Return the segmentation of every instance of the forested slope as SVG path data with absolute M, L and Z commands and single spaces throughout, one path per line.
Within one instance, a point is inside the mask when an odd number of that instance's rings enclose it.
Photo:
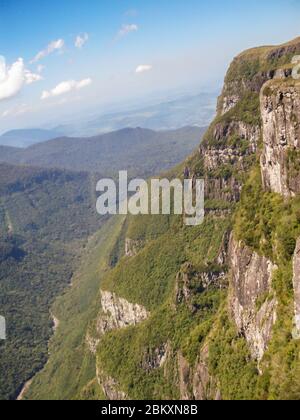
M 203 225 L 191 228 L 185 226 L 181 217 L 167 217 L 147 216 L 129 217 L 119 240 L 113 266 L 101 281 L 99 311 L 88 327 L 86 339 L 86 353 L 96 356 L 96 377 L 82 388 L 83 392 L 71 397 L 92 398 L 102 395 L 107 399 L 260 399 L 300 399 L 299 292 L 300 288 L 299 257 L 300 220 L 299 145 L 300 92 L 299 83 L 291 78 L 291 61 L 293 56 L 300 53 L 300 39 L 278 47 L 266 47 L 249 50 L 235 58 L 227 74 L 223 91 L 218 103 L 218 115 L 207 132 L 199 150 L 171 175 L 181 175 L 186 164 L 194 175 L 204 178 L 206 183 L 206 217 Z M 46 392 L 48 385 L 39 375 L 31 388 L 36 398 Z

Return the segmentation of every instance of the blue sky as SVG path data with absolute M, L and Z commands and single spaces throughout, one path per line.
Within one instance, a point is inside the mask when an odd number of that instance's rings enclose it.
M 63 118 L 108 109 L 108 104 L 117 106 L 149 99 L 162 98 L 176 91 L 198 93 L 202 90 L 219 88 L 228 64 L 237 53 L 252 46 L 281 43 L 300 35 L 300 0 L 265 0 L 261 1 L 215 0 L 206 1 L 196 0 L 56 0 L 49 1 L 33 0 L 0 0 L 0 95 L 0 132 L 9 128 L 39 125 L 52 121 L 59 123 Z

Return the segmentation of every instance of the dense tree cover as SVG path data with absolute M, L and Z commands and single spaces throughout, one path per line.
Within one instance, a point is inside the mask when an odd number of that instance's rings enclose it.
M 99 309 L 99 285 L 104 275 L 109 268 L 111 253 L 115 246 L 123 226 L 123 217 L 115 217 L 104 224 L 90 240 L 86 248 L 82 253 L 79 264 L 72 277 L 72 287 L 65 290 L 63 294 L 57 298 L 51 310 L 59 321 L 59 325 L 50 343 L 49 349 L 50 357 L 46 366 L 35 378 L 26 394 L 25 399 L 54 399 L 93 398 L 102 398 L 100 389 L 94 382 L 96 365 L 94 356 L 87 351 L 86 340 L 87 329 L 91 319 L 95 318 Z
M 27 165 L 19 166 L 2 163 L 0 167 L 0 314 L 6 317 L 8 330 L 8 340 L 0 343 L 0 371 L 5 372 L 0 379 L 0 399 L 15 398 L 25 382 L 41 370 L 48 358 L 48 342 L 53 332 L 54 325 L 50 310 L 57 296 L 61 294 L 70 282 L 89 237 L 98 230 L 105 220 L 99 218 L 96 212 L 95 187 L 100 175 L 94 173 L 78 172 L 62 169 L 41 169 Z M 63 168 L 97 170 L 106 176 L 115 176 L 120 169 L 129 169 L 131 175 L 144 175 L 153 174 L 169 167 L 178 162 L 199 143 L 203 130 L 195 127 L 172 132 L 156 133 L 150 130 L 129 130 L 89 139 L 62 139 L 34 146 L 23 151 L 7 148 L 1 148 L 0 160 L 9 160 Z M 111 246 L 108 258 L 109 263 L 114 265 L 123 251 L 124 237 Z M 78 322 L 77 337 L 69 346 L 71 351 L 84 333 L 85 324 Z M 99 288 L 95 272 L 86 273 L 87 282 L 91 278 Z M 68 396 L 75 390 L 71 386 Z M 57 310 L 59 316 L 65 316 Z M 87 291 L 83 287 L 82 294 Z M 105 246 L 101 243 L 104 252 Z
M 76 263 L 75 256 L 80 253 L 87 237 L 99 228 L 101 221 L 95 211 L 95 196 L 92 190 L 91 178 L 88 174 L 67 172 L 56 170 L 43 170 L 26 167 L 15 167 L 7 165 L 0 165 L 0 312 L 7 320 L 7 340 L 0 343 L 0 399 L 15 398 L 23 383 L 42 368 L 48 357 L 47 343 L 52 333 L 53 324 L 49 311 L 55 297 L 63 291 L 70 281 Z

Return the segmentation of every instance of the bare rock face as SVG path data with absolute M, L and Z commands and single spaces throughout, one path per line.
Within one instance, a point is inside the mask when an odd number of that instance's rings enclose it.
M 181 352 L 179 352 L 177 358 L 178 356 L 178 369 L 179 379 L 180 399 L 186 401 L 193 399 L 192 398 L 190 388 L 191 378 L 192 374 L 191 369 L 188 362 L 187 361 L 183 356 Z
M 200 292 L 205 290 L 212 286 L 221 289 L 227 287 L 226 277 L 227 273 L 221 266 L 219 271 L 214 270 L 207 267 L 207 271 L 196 272 L 191 263 L 185 263 L 178 273 L 176 278 L 175 299 L 175 309 L 179 305 L 184 303 L 192 313 L 197 311 L 197 306 L 193 302 L 193 297 Z M 217 261 L 221 261 L 223 248 L 220 248 L 220 260 L 217 257 Z
M 130 303 L 124 299 L 118 297 L 113 293 L 105 291 L 101 291 L 101 301 L 102 311 L 97 321 L 97 330 L 99 334 L 104 334 L 115 329 L 118 329 L 138 324 L 143 321 L 147 319 L 149 315 L 148 311 L 140 305 Z
M 194 368 L 192 369 L 187 361 L 183 356 L 181 352 L 178 353 L 178 374 L 179 378 L 180 400 L 194 400 L 198 401 L 217 400 L 222 400 L 221 395 L 216 382 L 214 378 L 210 375 L 208 367 L 208 357 L 209 353 L 208 346 L 204 346 L 201 352 Z
M 298 339 L 300 338 L 300 238 L 299 238 L 296 246 L 293 263 L 293 279 L 294 291 L 295 311 L 295 338 Z
M 208 147 L 207 145 L 199 150 L 204 159 L 204 166 L 207 171 L 211 171 L 216 169 L 222 165 L 237 163 L 243 164 L 245 154 L 251 154 L 256 153 L 261 133 L 260 127 L 247 124 L 241 121 L 233 121 L 229 123 L 222 122 L 216 125 L 213 134 L 214 141 L 219 145 Z M 241 151 L 234 145 L 230 146 L 228 143 L 228 139 L 234 136 L 241 138 L 239 139 L 248 141 L 249 145 L 248 149 Z
M 263 122 L 263 142 L 264 146 L 261 161 L 261 168 L 264 188 L 269 191 L 279 193 L 286 197 L 291 197 L 300 192 L 300 170 L 299 172 L 300 159 L 300 87 L 293 84 L 271 82 L 265 85 L 261 94 L 261 111 Z
M 130 303 L 124 299 L 117 297 L 113 292 L 101 291 L 101 310 L 95 322 L 95 327 L 89 329 L 86 336 L 86 343 L 91 353 L 96 354 L 97 348 L 101 340 L 101 337 L 107 333 L 116 329 L 124 328 L 129 326 L 136 325 L 148 318 L 149 314 L 145 308 L 140 305 Z
M 96 355 L 97 349 L 98 346 L 100 341 L 99 337 L 97 337 L 93 335 L 88 332 L 86 335 L 86 340 L 85 338 L 86 344 L 90 352 L 94 355 Z
M 169 344 L 165 344 L 153 350 L 149 350 L 144 354 L 142 362 L 142 367 L 146 372 L 150 372 L 153 370 L 158 369 L 164 366 L 166 362 L 170 352 L 170 348 Z
M 114 401 L 121 401 L 128 400 L 129 398 L 126 393 L 123 392 L 119 390 L 119 386 L 118 382 L 114 379 L 106 375 L 97 368 L 96 375 L 98 383 L 102 390 L 107 400 Z
M 243 172 L 247 170 L 245 157 L 257 152 L 261 131 L 259 126 L 253 126 L 240 121 L 233 121 L 229 122 L 224 121 L 217 124 L 216 125 L 212 134 L 213 145 L 209 145 L 205 144 L 200 147 L 200 155 L 203 160 L 206 172 L 205 187 L 205 194 L 208 199 L 214 199 L 234 202 L 239 201 L 242 188 L 242 182 L 234 177 L 230 170 L 234 166 L 237 171 Z M 240 141 L 240 148 L 233 141 L 230 145 L 229 139 L 235 139 Z
M 267 348 L 272 336 L 272 330 L 277 318 L 276 312 L 277 308 L 277 302 L 276 298 L 271 297 L 272 291 L 272 275 L 276 267 L 273 263 L 266 258 L 259 255 L 231 238 L 230 249 L 230 256 L 232 272 L 232 294 L 230 302 L 232 315 L 238 329 L 245 337 L 250 347 L 253 358 L 259 361 L 261 360 Z
M 239 95 L 235 94 L 231 94 L 233 95 L 224 96 L 222 106 L 221 114 L 223 115 L 230 111 L 230 110 L 236 106 L 240 99 Z
M 194 371 L 193 380 L 193 391 L 194 399 L 200 401 L 210 400 L 214 400 L 218 401 L 222 399 L 216 380 L 210 375 L 208 367 L 208 362 L 209 350 L 208 346 L 204 346 L 201 352 Z
M 136 325 L 148 318 L 149 314 L 147 310 L 142 306 L 137 304 L 133 304 L 111 292 L 105 291 L 101 291 L 101 311 L 96 321 L 96 329 L 97 333 L 95 337 L 88 335 L 86 341 L 91 351 L 95 354 L 98 346 L 101 341 L 101 337 L 107 333 L 114 330 Z M 99 366 L 98 360 L 97 362 L 97 380 L 104 393 L 105 397 L 109 400 L 125 400 L 129 398 L 125 393 L 121 391 L 118 382 L 113 378 L 105 374 Z M 160 363 L 163 363 L 163 355 L 160 353 L 157 354 L 157 361 L 161 355 Z
M 221 115 L 224 115 L 237 105 L 237 104 L 241 99 L 246 91 L 256 92 L 258 93 L 265 82 L 274 78 L 274 72 L 262 72 L 257 74 L 252 78 L 245 78 L 241 79 L 237 78 L 233 78 L 229 81 L 227 80 L 224 85 L 222 94 L 220 98 L 219 97 L 218 109 Z M 232 67 L 236 67 L 241 59 L 240 57 L 236 57 L 232 64 Z

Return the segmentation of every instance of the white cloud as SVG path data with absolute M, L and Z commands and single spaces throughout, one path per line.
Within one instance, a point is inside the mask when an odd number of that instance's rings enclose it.
M 9 67 L 6 65 L 6 61 L 4 57 L 0 56 L 0 100 L 8 99 L 17 95 L 25 84 L 29 85 L 35 82 L 42 80 L 42 76 L 38 74 L 33 73 L 25 68 L 24 61 L 21 57 L 14 63 Z
M 65 43 L 63 39 L 60 39 L 53 41 L 50 43 L 48 45 L 45 49 L 41 51 L 31 60 L 31 64 L 35 63 L 41 60 L 46 57 L 52 53 L 56 51 L 62 51 L 63 47 L 64 47 Z
M 136 69 L 136 73 L 139 74 L 147 72 L 152 70 L 153 69 L 152 65 L 139 65 Z
M 124 24 L 119 31 L 118 36 L 119 37 L 123 37 L 127 35 L 132 32 L 137 32 L 139 28 L 138 25 L 134 24 Z
M 79 49 L 80 49 L 86 44 L 89 39 L 89 35 L 87 33 L 83 33 L 85 34 L 79 35 L 77 36 L 75 40 L 75 47 Z
M 0 100 L 8 99 L 18 94 L 21 89 L 22 89 L 25 79 L 24 73 L 25 69 L 23 58 L 19 58 L 11 67 L 6 67 L 6 62 L 4 57 L 0 56 Z
M 2 118 L 12 117 L 16 117 L 17 116 L 22 115 L 28 112 L 32 109 L 29 105 L 25 104 L 21 104 L 15 107 L 11 108 L 10 108 L 3 112 L 1 115 Z
M 80 81 L 71 80 L 62 82 L 59 84 L 53 89 L 49 91 L 43 91 L 42 94 L 41 99 L 43 100 L 48 99 L 52 97 L 56 97 L 70 92 L 73 91 L 82 89 L 92 84 L 92 79 L 88 78 Z
M 32 84 L 39 81 L 43 80 L 43 77 L 39 74 L 32 73 L 31 71 L 27 70 L 25 70 L 24 73 L 25 79 L 25 83 L 28 85 Z

